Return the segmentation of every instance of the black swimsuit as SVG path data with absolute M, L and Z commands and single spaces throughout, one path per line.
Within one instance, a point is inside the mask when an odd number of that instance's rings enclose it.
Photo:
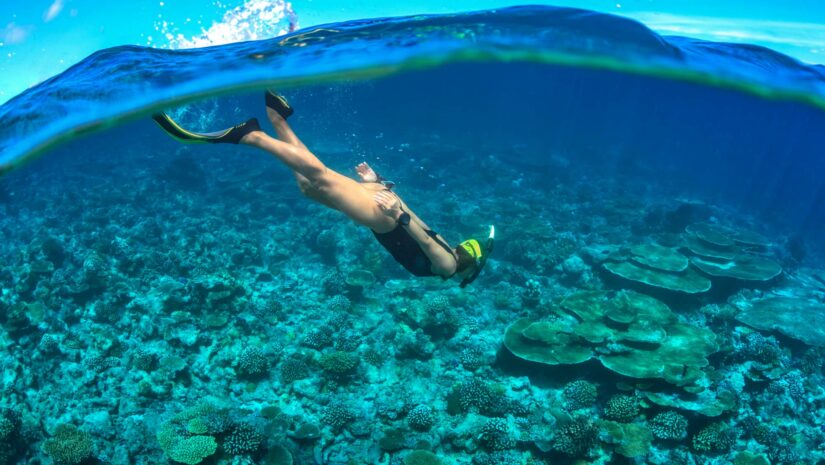
M 386 233 L 381 233 L 373 232 L 376 238 L 390 253 L 396 261 L 400 263 L 403 267 L 415 276 L 424 277 L 437 275 L 431 271 L 432 263 L 423 251 L 418 243 L 400 223 L 392 230 Z M 452 251 L 448 245 L 438 238 L 436 233 L 431 230 L 425 230 L 426 234 L 434 240 L 449 253 L 452 255 Z M 449 279 L 449 277 L 442 277 L 444 280 Z
M 394 229 L 386 233 L 378 233 L 372 230 L 376 238 L 383 247 L 390 252 L 394 259 L 415 276 L 422 277 L 437 276 L 431 269 L 432 263 L 418 243 L 400 223 Z M 424 232 L 443 248 L 452 256 L 453 253 L 449 245 L 437 237 L 437 233 L 426 228 Z M 386 180 L 378 175 L 379 182 L 384 185 L 386 191 L 392 192 L 393 183 Z M 441 277 L 445 280 L 450 279 L 455 273 L 447 277 Z

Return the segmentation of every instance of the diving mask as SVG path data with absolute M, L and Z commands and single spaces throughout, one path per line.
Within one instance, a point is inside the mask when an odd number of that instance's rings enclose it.
M 476 260 L 476 268 L 472 275 L 466 278 L 460 283 L 460 287 L 463 288 L 472 283 L 479 275 L 485 266 L 488 259 L 493 250 L 495 235 L 495 228 L 491 224 L 489 235 L 485 246 L 482 248 L 477 240 L 471 239 L 458 244 Z

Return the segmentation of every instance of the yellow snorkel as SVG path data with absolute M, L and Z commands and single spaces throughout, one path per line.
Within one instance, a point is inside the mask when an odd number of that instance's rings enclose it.
M 484 267 L 489 257 L 493 250 L 495 235 L 495 229 L 493 225 L 491 225 L 489 235 L 485 246 L 482 248 L 479 242 L 474 239 L 467 240 L 459 244 L 463 249 L 475 259 L 476 263 L 476 268 L 473 274 L 460 282 L 460 287 L 463 288 L 470 284 L 476 279 Z

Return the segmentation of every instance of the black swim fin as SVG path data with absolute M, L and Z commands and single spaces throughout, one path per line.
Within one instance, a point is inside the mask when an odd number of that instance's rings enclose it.
M 286 119 L 294 113 L 294 109 L 289 104 L 285 97 L 282 96 L 271 90 L 267 90 L 265 93 L 266 106 L 276 112 L 282 117 Z
M 225 143 L 238 144 L 241 138 L 245 135 L 253 131 L 260 130 L 259 124 L 256 118 L 252 118 L 245 122 L 224 130 L 208 133 L 198 133 L 187 130 L 179 125 L 170 117 L 166 113 L 162 113 L 151 116 L 167 134 L 180 141 L 190 143 Z

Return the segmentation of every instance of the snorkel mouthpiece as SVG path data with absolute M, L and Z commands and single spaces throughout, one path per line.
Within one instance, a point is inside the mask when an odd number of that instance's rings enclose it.
M 482 248 L 477 240 L 471 239 L 463 242 L 459 245 L 466 250 L 476 261 L 476 268 L 473 274 L 460 282 L 460 288 L 463 288 L 472 283 L 479 275 L 485 266 L 488 259 L 494 248 L 495 230 L 494 226 L 491 224 L 489 235 L 485 246 Z

